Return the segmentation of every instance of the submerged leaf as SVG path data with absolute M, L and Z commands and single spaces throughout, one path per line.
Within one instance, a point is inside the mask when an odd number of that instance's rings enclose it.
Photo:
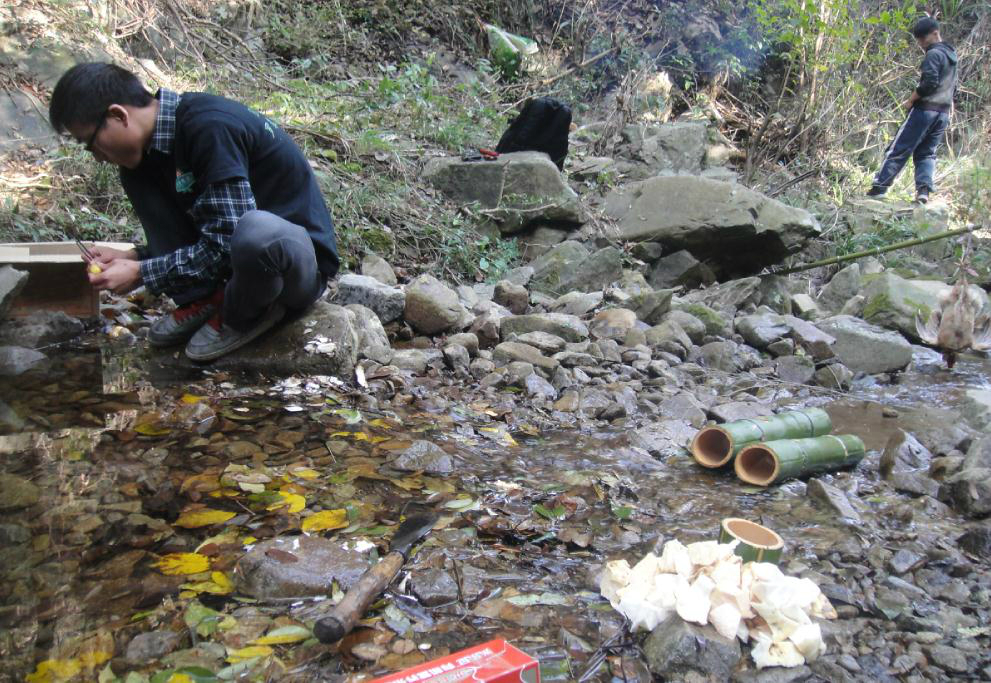
M 196 553 L 171 553 L 163 556 L 153 565 L 162 573 L 168 575 L 188 575 L 197 574 L 209 570 L 210 566 L 210 560 L 207 556 Z
M 344 528 L 348 526 L 348 517 L 346 509 L 337 509 L 318 512 L 302 520 L 301 527 L 302 531 L 308 533 L 332 530 Z
M 228 654 L 227 661 L 234 663 L 258 657 L 263 657 L 273 654 L 273 649 L 266 645 L 255 645 L 242 648 L 228 650 Z
M 296 625 L 291 625 L 274 629 L 264 636 L 250 642 L 254 645 L 272 645 L 296 643 L 309 639 L 312 635 L 308 628 Z
M 298 494 L 282 492 L 277 493 L 283 499 L 271 504 L 266 508 L 271 511 L 286 507 L 291 515 L 301 511 L 305 508 L 306 502 L 305 497 Z
M 182 513 L 174 524 L 177 526 L 189 529 L 197 528 L 225 522 L 236 516 L 235 512 L 206 508 L 198 508 L 200 509 L 189 510 Z

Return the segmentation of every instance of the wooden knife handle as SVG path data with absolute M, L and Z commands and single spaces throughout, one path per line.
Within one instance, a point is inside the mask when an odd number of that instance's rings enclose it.
M 342 601 L 336 605 L 328 616 L 320 619 L 315 624 L 313 633 L 323 643 L 332 643 L 338 641 L 350 632 L 375 600 L 395 578 L 403 564 L 404 558 L 401 552 L 391 552 L 384 557 L 373 567 L 367 570 L 358 581 L 346 594 Z

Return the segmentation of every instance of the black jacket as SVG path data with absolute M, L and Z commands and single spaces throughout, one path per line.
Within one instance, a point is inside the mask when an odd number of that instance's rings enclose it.
M 948 112 L 951 108 L 957 82 L 957 56 L 953 48 L 945 42 L 940 42 L 928 47 L 921 68 L 920 82 L 916 89 L 920 97 L 913 106 L 924 110 Z

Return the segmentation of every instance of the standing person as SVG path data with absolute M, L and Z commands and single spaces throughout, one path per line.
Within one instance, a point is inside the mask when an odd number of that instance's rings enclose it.
M 942 40 L 937 21 L 926 16 L 914 24 L 912 32 L 918 44 L 925 54 L 922 64 L 919 84 L 903 105 L 908 111 L 908 115 L 888 149 L 885 159 L 867 196 L 876 197 L 884 195 L 909 158 L 913 157 L 917 203 L 926 204 L 934 188 L 936 153 L 948 126 L 957 80 L 957 56 L 953 48 Z
M 161 347 L 186 344 L 185 354 L 195 361 L 210 361 L 245 345 L 277 324 L 287 312 L 302 311 L 316 301 L 339 266 L 333 223 L 308 162 L 294 141 L 271 120 L 239 103 L 215 95 L 191 92 L 181 94 L 162 88 L 153 96 L 130 71 L 108 63 L 82 63 L 68 70 L 57 83 L 50 102 L 50 122 L 57 132 L 70 134 L 100 161 L 118 165 L 123 187 L 143 227 L 148 245 L 127 251 L 98 247 L 92 250 L 102 272 L 88 275 L 94 287 L 124 294 L 143 284 L 150 292 L 171 296 L 178 308 L 154 322 L 148 335 L 150 345 Z

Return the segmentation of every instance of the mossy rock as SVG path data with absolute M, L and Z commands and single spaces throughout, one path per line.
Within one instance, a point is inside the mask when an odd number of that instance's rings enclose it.
M 705 334 L 724 337 L 731 335 L 731 327 L 729 322 L 719 313 L 713 309 L 703 304 L 695 303 L 673 302 L 672 309 L 688 313 L 702 321 L 705 326 Z

